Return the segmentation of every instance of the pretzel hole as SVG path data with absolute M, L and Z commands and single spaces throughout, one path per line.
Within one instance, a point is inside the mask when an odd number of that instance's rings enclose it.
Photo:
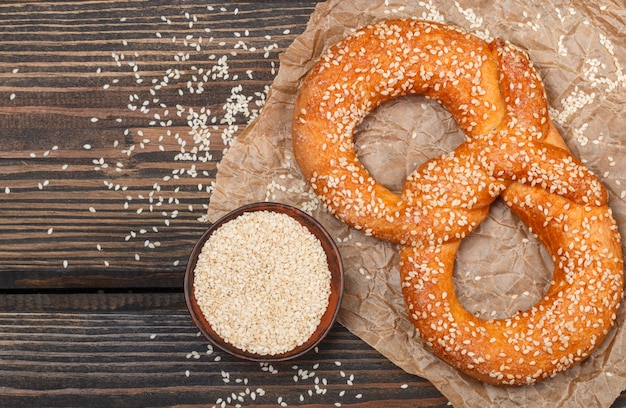
M 415 169 L 428 160 L 454 150 L 465 138 L 463 133 L 448 111 L 437 102 L 422 95 L 409 95 L 394 99 L 380 106 L 369 114 L 356 128 L 354 134 L 355 151 L 358 159 L 377 181 L 394 193 L 401 194 L 406 179 Z
M 453 279 L 458 299 L 462 306 L 469 312 L 482 319 L 507 318 L 519 311 L 528 310 L 545 295 L 552 279 L 554 264 L 547 250 L 518 217 L 509 210 L 502 200 L 497 200 L 491 205 L 489 214 L 477 229 L 462 241 L 457 254 Z

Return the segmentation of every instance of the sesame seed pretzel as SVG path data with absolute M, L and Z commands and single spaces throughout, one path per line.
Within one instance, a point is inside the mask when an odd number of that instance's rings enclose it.
M 620 238 L 601 182 L 572 155 L 549 118 L 544 87 L 525 53 L 501 40 L 487 42 L 450 26 L 416 20 L 383 21 L 366 27 L 329 48 L 305 78 L 296 101 L 293 120 L 293 149 L 302 173 L 330 211 L 341 220 L 368 234 L 400 245 L 400 269 L 403 292 L 409 316 L 425 342 L 442 359 L 463 372 L 484 382 L 501 385 L 526 385 L 553 376 L 588 357 L 603 340 L 613 324 L 623 291 L 623 265 Z M 457 298 L 453 282 L 454 260 L 461 241 L 486 217 L 491 203 L 500 196 L 547 248 L 554 261 L 553 281 L 543 298 L 531 308 L 504 319 L 483 320 L 466 311 Z M 409 175 L 401 195 L 394 194 L 375 180 L 359 162 L 354 150 L 353 131 L 366 115 L 382 103 L 405 94 L 423 94 L 440 102 L 449 110 L 466 136 L 466 141 L 449 153 L 430 160 Z

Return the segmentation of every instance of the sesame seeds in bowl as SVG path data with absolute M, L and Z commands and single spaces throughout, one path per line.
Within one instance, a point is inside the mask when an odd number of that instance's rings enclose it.
M 313 218 L 295 207 L 277 203 L 263 202 L 248 205 L 232 211 L 210 226 L 193 248 L 186 271 L 184 286 L 187 305 L 194 322 L 204 336 L 216 346 L 235 357 L 255 361 L 282 361 L 298 357 L 315 347 L 327 334 L 334 323 L 340 307 L 343 290 L 343 267 L 338 249 L 327 231 Z

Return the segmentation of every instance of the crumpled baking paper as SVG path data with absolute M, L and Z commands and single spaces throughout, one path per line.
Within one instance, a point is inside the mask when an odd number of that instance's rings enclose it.
M 610 192 L 610 203 L 622 233 L 626 235 L 626 72 L 626 53 L 620 32 L 626 25 L 626 8 L 621 0 L 532 2 L 520 0 L 436 0 L 408 1 L 332 0 L 318 5 L 306 29 L 281 57 L 280 68 L 262 113 L 237 139 L 219 165 L 215 188 L 210 200 L 208 218 L 212 221 L 241 205 L 257 201 L 274 201 L 294 205 L 312 214 L 332 233 L 340 248 L 346 270 L 345 294 L 338 321 L 407 372 L 429 379 L 456 407 L 514 406 L 551 407 L 609 407 L 626 386 L 626 356 L 625 307 L 620 308 L 616 326 L 593 356 L 580 365 L 536 385 L 511 388 L 491 386 L 469 378 L 442 362 L 425 347 L 408 318 L 400 289 L 397 248 L 347 227 L 328 214 L 302 178 L 291 149 L 291 114 L 300 82 L 326 47 L 364 25 L 382 19 L 415 17 L 457 25 L 485 39 L 504 38 L 526 50 L 544 81 L 551 106 L 550 114 L 572 152 L 600 177 Z M 520 309 L 527 309 L 540 299 L 550 281 L 553 264 L 545 249 L 521 222 L 500 202 L 495 202 L 484 224 L 462 242 L 456 263 L 455 286 L 465 308 L 483 317 L 505 317 Z M 452 151 L 464 137 L 447 111 L 437 104 L 418 95 L 391 101 L 368 116 L 355 132 L 357 155 L 375 178 L 392 190 L 400 191 L 406 177 L 425 160 Z

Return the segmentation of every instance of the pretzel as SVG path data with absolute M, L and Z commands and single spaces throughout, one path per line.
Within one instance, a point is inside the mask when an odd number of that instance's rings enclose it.
M 423 340 L 437 356 L 464 373 L 487 383 L 502 385 L 530 384 L 553 376 L 586 359 L 601 344 L 614 322 L 623 291 L 623 264 L 620 237 L 602 183 L 579 160 L 573 157 L 550 119 L 544 87 L 526 54 L 516 47 L 501 40 L 487 42 L 452 26 L 416 20 L 391 20 L 368 25 L 328 49 L 304 79 L 295 103 L 293 119 L 293 150 L 300 169 L 314 191 L 337 218 L 367 234 L 399 245 L 402 289 L 409 316 Z M 531 308 L 502 319 L 484 320 L 470 314 L 458 301 L 453 282 L 454 261 L 461 240 L 473 231 L 487 215 L 491 203 L 499 196 L 547 248 L 554 262 L 553 281 L 544 296 Z M 450 153 L 425 162 L 408 177 L 401 195 L 394 194 L 376 181 L 360 163 L 354 149 L 353 132 L 363 118 L 380 104 L 406 94 L 423 94 L 444 104 L 465 134 L 467 140 Z

